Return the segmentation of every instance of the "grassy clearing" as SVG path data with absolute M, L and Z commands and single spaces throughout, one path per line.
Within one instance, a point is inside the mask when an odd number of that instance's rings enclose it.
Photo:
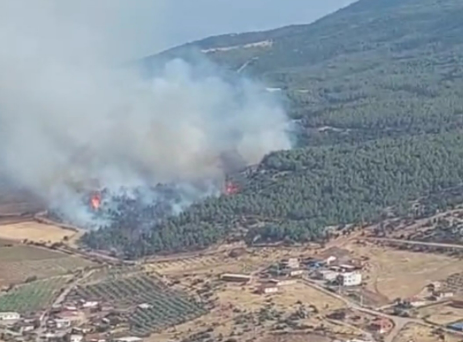
M 66 283 L 72 277 L 56 277 L 48 279 L 36 281 L 15 287 L 14 289 L 5 294 L 0 296 L 0 311 L 11 311 L 23 313 L 37 311 L 45 308 L 52 303 L 54 299 L 58 294 L 59 290 L 64 287 Z

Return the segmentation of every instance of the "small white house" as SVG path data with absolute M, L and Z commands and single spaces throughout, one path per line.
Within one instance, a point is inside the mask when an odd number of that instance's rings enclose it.
M 56 328 L 59 329 L 65 329 L 70 327 L 71 325 L 71 321 L 67 319 L 55 319 Z
M 15 312 L 0 312 L 0 320 L 19 320 L 21 316 L 20 315 L 19 313 Z
M 263 286 L 262 288 L 261 286 L 260 292 L 264 294 L 268 294 L 277 293 L 279 290 L 277 286 Z
M 343 273 L 339 274 L 338 279 L 341 285 L 344 286 L 357 286 L 361 284 L 362 282 L 362 277 L 361 273 L 357 272 L 350 272 L 346 273 Z
M 85 303 L 84 301 L 83 308 L 94 308 L 98 307 L 99 303 L 100 302 L 94 301 L 86 301 Z
M 71 336 L 70 334 L 70 342 L 82 342 L 83 340 L 83 335 L 72 334 Z
M 304 272 L 304 270 L 300 269 L 294 269 L 289 272 L 289 276 L 292 277 L 296 277 L 301 276 Z

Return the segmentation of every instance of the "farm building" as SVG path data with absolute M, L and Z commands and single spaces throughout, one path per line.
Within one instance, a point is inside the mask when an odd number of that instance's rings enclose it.
M 252 278 L 250 275 L 240 274 L 222 274 L 220 277 L 221 280 L 233 282 L 240 282 L 245 283 L 249 282 Z
M 15 312 L 0 312 L 0 320 L 19 320 L 21 316 L 20 315 L 19 313 Z
M 277 286 L 275 286 L 263 285 L 259 290 L 260 293 L 263 294 L 268 294 L 277 293 L 279 290 Z
M 280 286 L 287 286 L 292 285 L 296 283 L 296 280 L 288 279 L 270 279 L 269 282 L 279 287 Z
M 357 286 L 361 284 L 362 282 L 362 277 L 361 273 L 355 272 L 349 272 L 347 273 L 343 273 L 339 274 L 337 278 L 339 282 L 342 286 Z
M 304 272 L 304 270 L 300 269 L 292 269 L 294 270 L 289 270 L 291 271 L 287 274 L 291 277 L 297 277 L 301 276 Z
M 94 308 L 98 307 L 99 303 L 100 302 L 94 301 L 87 301 L 83 303 L 82 307 L 85 308 Z
M 62 319 L 55 319 L 54 322 L 57 329 L 65 329 L 70 327 L 71 325 L 71 320 L 67 319 L 66 319 L 60 318 Z
M 384 334 L 390 331 L 393 327 L 393 323 L 391 320 L 384 318 L 376 318 L 370 325 L 370 329 L 380 334 Z
M 451 291 L 439 291 L 435 293 L 437 299 L 440 300 L 453 297 L 454 295 L 455 294 Z
M 339 274 L 339 272 L 337 272 L 330 270 L 319 270 L 321 271 L 317 271 L 316 276 L 317 278 L 322 279 L 326 281 L 332 281 L 336 280 Z
M 83 340 L 83 335 L 79 335 L 73 334 L 74 335 L 70 335 L 69 341 L 72 342 L 82 342 Z
M 412 307 L 419 307 L 425 305 L 426 305 L 426 301 L 417 297 L 412 297 L 406 300 Z
M 115 339 L 116 342 L 141 342 L 142 340 L 141 338 L 132 336 L 126 336 L 128 337 L 123 337 Z
M 284 267 L 292 269 L 296 269 L 300 267 L 299 259 L 295 258 L 290 258 L 286 260 L 285 261 L 284 259 L 282 263 Z

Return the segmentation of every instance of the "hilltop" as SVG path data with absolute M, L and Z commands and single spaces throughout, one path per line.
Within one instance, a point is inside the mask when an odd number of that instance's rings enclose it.
M 289 152 L 276 152 L 265 158 L 242 192 L 238 195 L 211 199 L 196 205 L 177 217 L 155 226 L 149 231 L 129 235 L 117 227 L 100 230 L 86 235 L 83 242 L 94 248 L 116 250 L 131 258 L 161 252 L 172 252 L 204 248 L 227 237 L 239 227 L 247 241 L 324 241 L 330 237 L 324 227 L 375 221 L 385 215 L 422 215 L 456 203 L 457 199 L 448 198 L 421 209 L 410 211 L 412 201 L 461 185 L 463 181 L 463 142 L 461 132 L 463 119 L 463 2 L 455 0 L 362 0 L 312 24 L 286 27 L 270 31 L 213 37 L 176 48 L 146 59 L 147 65 L 156 60 L 201 53 L 227 69 L 257 78 L 268 87 L 280 89 L 290 116 L 300 124 L 299 147 Z

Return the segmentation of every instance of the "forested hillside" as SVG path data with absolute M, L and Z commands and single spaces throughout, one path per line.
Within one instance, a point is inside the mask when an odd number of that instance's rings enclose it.
M 403 214 L 411 200 L 463 183 L 463 2 L 458 0 L 361 0 L 348 7 L 309 25 L 292 26 L 272 31 L 214 37 L 171 50 L 145 61 L 149 65 L 152 60 L 181 55 L 194 47 L 219 64 L 261 80 L 265 86 L 280 88 L 290 115 L 300 126 L 299 147 L 291 151 L 273 153 L 265 158 L 242 192 L 238 195 L 208 200 L 193 207 L 182 214 L 144 232 L 131 232 L 129 227 L 115 226 L 86 235 L 83 241 L 93 248 L 114 249 L 132 257 L 161 252 L 202 248 L 225 237 L 238 226 L 251 227 L 256 220 L 266 223 L 263 227 L 248 229 L 249 240 L 272 240 L 303 241 L 326 238 L 324 226 L 376 220 L 388 209 Z

